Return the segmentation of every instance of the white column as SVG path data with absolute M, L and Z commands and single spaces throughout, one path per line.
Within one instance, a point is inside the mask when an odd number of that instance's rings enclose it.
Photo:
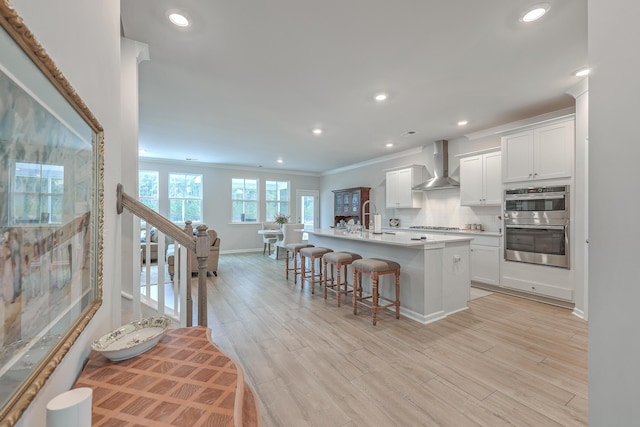
M 138 185 L 138 143 L 139 121 L 139 76 L 138 69 L 141 62 L 149 59 L 148 45 L 126 38 L 121 38 L 121 145 L 122 183 L 126 192 L 132 195 L 137 195 Z M 132 215 L 126 211 L 121 216 L 121 231 L 119 235 L 121 240 L 117 242 L 118 246 L 122 250 L 121 257 L 122 266 L 121 271 L 120 289 L 116 289 L 116 284 L 114 284 L 114 300 L 112 314 L 114 321 L 113 327 L 121 324 L 121 292 L 128 295 L 135 295 L 133 285 L 139 283 L 140 268 L 134 268 L 139 262 L 139 252 L 140 244 L 139 239 L 134 238 L 134 228 Z M 134 318 L 140 317 L 138 313 L 134 313 Z M 140 304 L 134 304 L 135 309 Z M 109 143 L 108 139 L 105 143 Z

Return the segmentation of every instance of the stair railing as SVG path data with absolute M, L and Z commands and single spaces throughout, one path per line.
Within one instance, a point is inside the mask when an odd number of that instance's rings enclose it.
M 152 210 L 133 197 L 124 192 L 122 184 L 117 184 L 117 213 L 122 214 L 125 208 L 134 215 L 142 219 L 184 247 L 195 255 L 198 265 L 198 325 L 207 327 L 207 261 L 209 254 L 210 243 L 206 225 L 202 224 L 197 227 L 197 233 L 194 239 L 193 234 L 183 230 L 163 216 Z M 193 326 L 193 306 L 191 286 L 186 282 L 187 295 L 186 300 L 186 326 Z M 186 230 L 190 231 L 191 227 L 189 223 Z

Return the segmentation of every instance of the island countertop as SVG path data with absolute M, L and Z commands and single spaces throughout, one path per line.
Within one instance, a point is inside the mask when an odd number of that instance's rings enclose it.
M 370 243 L 408 247 L 414 247 L 418 248 L 427 245 L 434 245 L 443 244 L 449 242 L 461 242 L 473 240 L 473 237 L 461 235 L 459 236 L 445 236 L 436 234 L 422 233 L 420 237 L 427 237 L 423 239 L 418 238 L 415 233 L 400 231 L 389 232 L 387 231 L 380 234 L 375 234 L 368 231 L 361 233 L 348 233 L 343 229 L 330 229 L 322 229 L 306 230 L 307 233 L 319 236 L 330 237 Z

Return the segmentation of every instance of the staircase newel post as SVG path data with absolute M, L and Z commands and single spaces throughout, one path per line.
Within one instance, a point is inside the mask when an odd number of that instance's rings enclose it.
M 210 245 L 209 236 L 207 232 L 208 227 L 202 224 L 197 227 L 196 246 L 196 256 L 198 264 L 198 325 L 203 326 L 208 326 L 207 315 L 207 267 Z
M 187 251 L 187 283 L 185 284 L 186 288 L 186 326 L 190 328 L 193 324 L 193 303 L 191 285 L 191 275 L 190 271 L 191 259 L 192 256 L 191 251 Z M 188 220 L 185 223 L 184 233 L 190 236 L 194 236 L 193 235 L 192 221 Z

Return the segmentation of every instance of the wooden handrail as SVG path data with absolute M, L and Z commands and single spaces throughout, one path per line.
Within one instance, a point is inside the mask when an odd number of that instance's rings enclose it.
M 206 225 L 202 224 L 196 228 L 197 233 L 194 239 L 191 226 L 191 221 L 187 221 L 185 232 L 166 218 L 144 205 L 140 201 L 124 192 L 122 184 L 117 184 L 117 213 L 122 214 L 125 208 L 133 214 L 139 217 L 195 254 L 198 264 L 198 325 L 207 327 L 207 262 L 210 251 L 210 243 Z M 187 326 L 192 326 L 192 313 L 193 303 L 191 293 L 191 287 L 187 285 L 187 322 Z

